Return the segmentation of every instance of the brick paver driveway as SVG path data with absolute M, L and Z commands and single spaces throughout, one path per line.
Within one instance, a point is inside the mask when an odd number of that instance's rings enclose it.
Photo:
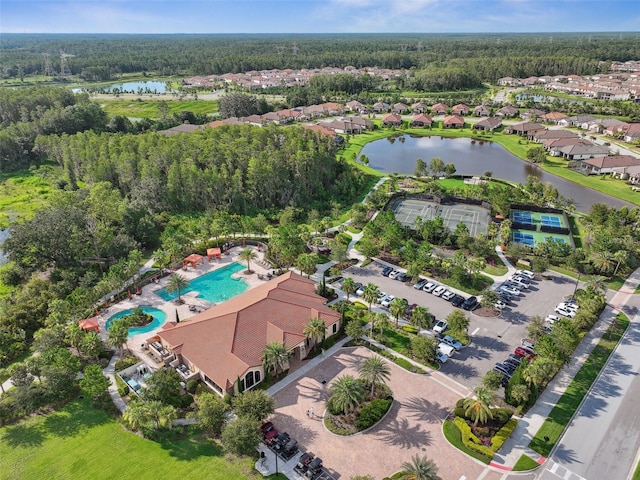
M 388 383 L 394 394 L 394 404 L 385 418 L 368 432 L 349 437 L 337 436 L 325 429 L 321 417 L 325 410 L 327 385 L 336 377 L 346 373 L 357 375 L 357 367 L 363 359 L 373 354 L 365 347 L 342 349 L 336 354 L 309 371 L 308 375 L 284 388 L 275 394 L 276 406 L 273 422 L 280 431 L 286 431 L 297 440 L 302 448 L 322 458 L 324 464 L 335 477 L 344 480 L 356 475 L 372 475 L 375 479 L 388 476 L 399 470 L 402 463 L 410 460 L 413 454 L 426 455 L 437 463 L 442 480 L 458 480 L 463 475 L 470 479 L 478 477 L 484 466 L 469 458 L 448 444 L 441 431 L 442 421 L 453 407 L 457 399 L 468 393 L 464 388 L 439 374 L 421 375 L 413 374 L 390 362 L 392 376 Z M 308 418 L 306 413 L 312 407 L 318 418 Z

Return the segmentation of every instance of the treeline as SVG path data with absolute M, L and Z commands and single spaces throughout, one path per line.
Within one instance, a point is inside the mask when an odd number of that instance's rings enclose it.
M 25 75 L 45 73 L 43 53 L 50 53 L 54 68 L 59 71 L 60 49 L 71 56 L 67 60 L 71 72 L 87 79 L 105 80 L 107 76 L 114 77 L 122 73 L 153 72 L 162 75 L 182 74 L 203 75 L 266 69 L 340 67 L 353 66 L 357 68 L 375 66 L 394 69 L 423 69 L 431 67 L 477 67 L 476 75 L 484 82 L 504 76 L 523 76 L 569 73 L 592 73 L 591 68 L 606 69 L 608 65 L 598 66 L 597 62 L 622 61 L 640 58 L 640 45 L 638 33 L 555 34 L 373 34 L 295 35 L 38 35 L 5 34 L 0 40 L 3 56 L 0 63 L 5 78 L 21 78 Z M 474 61 L 466 65 L 450 63 L 455 60 Z
M 257 127 L 242 125 L 220 127 L 190 134 L 181 134 L 168 137 L 153 133 L 130 135 L 89 132 L 58 136 L 41 136 L 36 140 L 35 151 L 64 168 L 73 189 L 79 181 L 91 183 L 106 181 L 118 188 L 121 193 L 152 212 L 189 212 L 219 209 L 241 214 L 269 209 L 280 209 L 289 206 L 320 209 L 331 200 L 350 201 L 361 191 L 366 179 L 362 174 L 336 158 L 333 138 L 300 128 Z

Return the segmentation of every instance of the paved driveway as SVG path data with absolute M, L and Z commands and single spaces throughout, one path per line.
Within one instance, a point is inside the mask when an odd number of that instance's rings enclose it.
M 547 279 L 534 282 L 529 290 L 504 310 L 500 317 L 485 318 L 469 313 L 470 323 L 469 333 L 473 336 L 470 345 L 458 352 L 445 364 L 441 366 L 441 372 L 467 387 L 472 388 L 479 384 L 482 376 L 491 369 L 496 362 L 500 362 L 520 344 L 521 339 L 528 336 L 526 328 L 530 317 L 534 315 L 546 316 L 551 313 L 564 296 L 572 294 L 575 287 L 575 281 L 571 279 L 549 271 Z M 380 290 L 408 300 L 409 304 L 416 303 L 427 307 L 439 320 L 445 317 L 455 308 L 449 302 L 425 292 L 414 289 L 410 283 L 406 285 L 400 282 L 381 275 L 381 267 L 373 263 L 364 268 L 352 267 L 344 272 L 356 281 L 364 284 L 372 282 L 379 286 Z
M 394 404 L 385 418 L 368 432 L 349 437 L 337 436 L 326 430 L 321 418 L 307 418 L 306 411 L 312 408 L 319 417 L 325 412 L 326 386 L 321 382 L 326 381 L 328 385 L 336 377 L 346 373 L 357 376 L 357 367 L 363 359 L 372 354 L 368 349 L 362 347 L 343 349 L 313 369 L 304 377 L 275 394 L 276 407 L 273 422 L 280 431 L 286 431 L 299 442 L 302 448 L 322 458 L 324 464 L 335 477 L 345 480 L 357 475 L 372 475 L 375 479 L 388 476 L 399 470 L 402 463 L 410 460 L 412 455 L 426 455 L 438 464 L 442 480 L 459 480 L 463 474 L 468 478 L 477 478 L 485 467 L 450 446 L 442 434 L 441 426 L 443 420 L 459 398 L 467 393 L 461 386 L 457 385 L 438 373 L 430 375 L 415 375 L 390 362 L 392 376 L 388 383 L 394 394 Z

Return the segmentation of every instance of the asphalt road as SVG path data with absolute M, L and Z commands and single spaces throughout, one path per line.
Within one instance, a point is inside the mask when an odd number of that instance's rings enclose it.
M 468 314 L 470 321 L 471 344 L 454 354 L 448 362 L 442 365 L 440 371 L 463 385 L 472 388 L 478 385 L 485 373 L 492 369 L 495 363 L 503 361 L 528 334 L 526 329 L 530 316 L 537 315 L 544 316 L 551 313 L 564 296 L 572 294 L 575 287 L 574 281 L 552 273 L 547 279 L 534 282 L 530 290 L 526 290 L 525 294 L 503 311 L 500 317 L 481 317 L 472 313 Z M 352 267 L 344 271 L 346 275 L 365 285 L 370 282 L 375 283 L 383 292 L 407 299 L 409 304 L 415 303 L 419 305 L 428 307 L 430 312 L 438 319 L 443 319 L 455 308 L 450 303 L 429 293 L 412 288 L 412 282 L 406 285 L 400 282 L 381 275 L 381 267 L 373 262 L 364 268 Z
M 634 461 L 640 445 L 640 375 L 640 317 L 636 315 L 632 320 L 627 334 L 613 354 L 581 408 L 553 453 L 547 465 L 538 478 L 542 480 L 556 480 L 561 477 L 567 480 L 600 480 L 626 480 L 629 473 L 635 466 Z

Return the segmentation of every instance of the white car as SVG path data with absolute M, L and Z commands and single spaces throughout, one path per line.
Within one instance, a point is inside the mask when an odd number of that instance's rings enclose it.
M 516 270 L 516 274 L 518 275 L 522 275 L 528 277 L 529 279 L 533 279 L 535 278 L 535 274 L 532 272 L 528 270 Z
M 531 285 L 531 284 L 530 280 L 526 277 L 524 277 L 515 275 L 511 277 L 511 280 L 517 282 L 521 283 L 529 288 Z
M 400 273 L 401 272 L 397 270 L 393 270 L 389 275 L 390 280 L 391 279 L 395 279 Z
M 498 301 L 494 303 L 494 307 L 497 308 L 501 310 L 507 307 L 507 305 L 504 301 L 500 300 L 498 300 Z
M 455 293 L 449 290 L 445 290 L 445 291 L 441 296 L 444 300 L 449 301 L 455 296 Z
M 570 303 L 564 303 L 564 302 L 557 305 L 557 308 L 562 308 L 576 312 L 579 308 L 580 307 L 576 304 Z
M 445 343 L 440 342 L 438 346 L 438 351 L 450 357 L 456 352 L 455 348 Z
M 393 295 L 387 295 L 381 302 L 381 306 L 388 309 L 391 303 L 395 298 L 395 296 Z
M 550 323 L 548 324 L 553 324 L 561 318 L 556 315 L 550 314 L 545 317 L 545 322 Z
M 504 291 L 514 296 L 520 296 L 522 292 L 518 289 L 512 286 L 506 285 L 501 285 L 500 290 Z
M 355 294 L 360 297 L 364 294 L 364 286 L 360 286 L 356 291 Z
M 432 293 L 435 296 L 440 296 L 447 290 L 445 286 L 440 285 L 433 290 Z
M 567 309 L 558 307 L 556 307 L 555 312 L 559 314 L 560 315 L 570 318 L 574 318 L 576 314 L 576 312 L 572 310 Z
M 436 323 L 433 327 L 433 331 L 437 333 L 442 333 L 447 329 L 448 325 L 448 323 L 444 320 L 440 320 L 436 322 Z
M 438 285 L 437 283 L 433 282 L 429 282 L 424 285 L 423 290 L 424 291 L 428 293 L 431 293 Z
M 514 279 L 510 279 L 505 282 L 509 285 L 514 287 L 520 290 L 525 290 L 529 288 L 529 285 Z
M 450 335 L 446 335 L 440 340 L 441 344 L 445 344 L 450 346 L 454 348 L 458 352 L 463 346 L 460 342 L 451 336 Z

